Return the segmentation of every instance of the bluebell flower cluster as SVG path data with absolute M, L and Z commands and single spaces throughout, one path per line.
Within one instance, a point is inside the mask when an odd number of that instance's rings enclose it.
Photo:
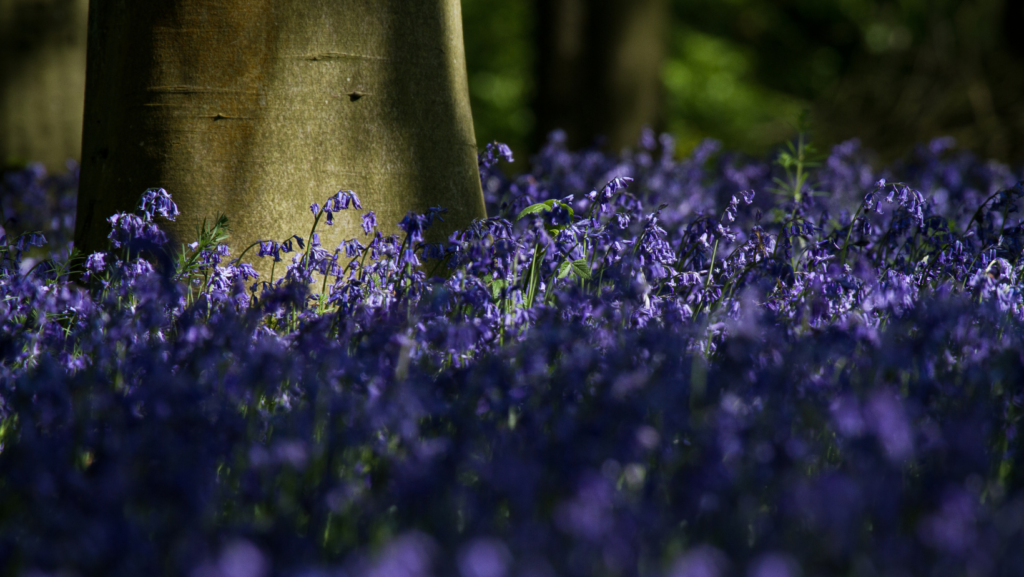
M 510 178 L 500 171 L 511 151 L 493 144 L 480 155 L 480 172 L 490 216 L 433 245 L 422 234 L 443 217 L 443 207 L 404 217 L 395 236 L 382 233 L 372 210 L 362 214 L 363 235 L 330 249 L 317 232 L 341 210 L 364 210 L 355 192 L 342 191 L 311 207 L 311 228 L 286 239 L 258 239 L 238 257 L 226 249 L 227 219 L 202 224 L 193 243 L 174 249 L 158 226 L 179 216 L 169 191 L 149 189 L 135 212 L 112 215 L 109 250 L 88 255 L 69 253 L 74 204 L 36 168 L 9 175 L 0 191 L 5 224 L 0 250 L 0 573 L 7 575 L 372 576 L 535 576 L 796 577 L 803 575 L 1015 575 L 1024 564 L 1024 302 L 1021 174 L 956 150 L 944 139 L 922 146 L 889 168 L 875 169 L 855 140 L 836 147 L 816 165 L 745 158 L 708 141 L 679 161 L 670 136 L 646 132 L 634 150 L 613 157 L 595 150 L 569 151 L 556 132 L 525 174 Z M 256 274 L 250 259 L 273 262 L 269 278 Z

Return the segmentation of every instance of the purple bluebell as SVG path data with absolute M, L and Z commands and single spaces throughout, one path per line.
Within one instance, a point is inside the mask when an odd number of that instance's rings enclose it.
M 378 224 L 377 222 L 376 215 L 374 211 L 369 211 L 361 217 L 361 225 L 363 230 L 365 234 L 370 234 L 371 231 L 376 228 Z
M 34 245 L 70 238 L 72 205 L 39 166 L 5 175 L 0 202 L 32 227 L 5 223 L 0 262 L 0 551 L 13 573 L 75 571 L 85 574 L 240 573 L 383 575 L 657 574 L 780 577 L 839 573 L 1011 575 L 1019 560 L 1024 492 L 1020 414 L 1024 376 L 1024 249 L 1017 173 L 933 141 L 889 167 L 874 168 L 857 142 L 841 143 L 808 175 L 816 194 L 796 199 L 750 193 L 771 186 L 778 167 L 703 143 L 687 158 L 676 158 L 671 137 L 645 132 L 634 152 L 569 151 L 556 133 L 523 175 L 506 176 L 497 164 L 480 167 L 490 216 L 429 245 L 422 234 L 442 210 L 406 214 L 394 236 L 363 215 L 368 241 L 348 240 L 329 253 L 317 238 L 259 242 L 256 258 L 294 254 L 274 279 L 258 279 L 251 264 L 226 261 L 227 246 L 191 245 L 197 263 L 190 278 L 164 275 L 158 258 L 137 249 L 155 236 L 170 197 L 152 193 L 138 212 L 113 217 L 115 250 L 72 259 L 65 247 Z M 355 197 L 343 190 L 323 203 L 328 214 L 354 206 Z M 522 209 L 549 201 L 552 209 L 515 222 Z

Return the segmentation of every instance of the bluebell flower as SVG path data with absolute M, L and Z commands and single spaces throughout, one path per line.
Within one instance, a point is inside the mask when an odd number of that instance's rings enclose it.
M 108 219 L 112 229 L 108 236 L 114 248 L 119 248 L 134 240 L 145 241 L 160 245 L 167 243 L 167 235 L 155 225 L 141 217 L 127 213 L 118 213 Z
M 32 232 L 66 239 L 74 204 L 50 203 L 40 167 L 4 176 L 0 201 L 34 226 L 6 230 L 0 259 L 0 551 L 16 551 L 15 572 L 70 566 L 83 573 L 158 573 L 171 561 L 180 573 L 333 570 L 359 575 L 405 572 L 616 574 L 647 564 L 671 573 L 778 575 L 878 572 L 971 573 L 1013 564 L 1024 479 L 1013 465 L 1021 448 L 1016 419 L 1024 349 L 1023 240 L 1018 214 L 1021 188 L 1012 172 L 948 150 L 915 149 L 910 162 L 876 170 L 861 161 L 856 143 L 842 143 L 811 176 L 825 194 L 795 202 L 740 193 L 771 184 L 772 166 L 704 144 L 684 159 L 651 149 L 653 133 L 645 133 L 636 152 L 568 151 L 557 134 L 536 157 L 529 173 L 512 178 L 481 168 L 490 215 L 432 245 L 417 240 L 441 211 L 405 215 L 401 236 L 374 231 L 366 247 L 353 238 L 329 254 L 313 236 L 282 277 L 258 282 L 250 264 L 224 264 L 224 244 L 202 250 L 198 279 L 170 279 L 140 253 L 158 209 L 112 218 L 119 249 L 70 263 L 103 278 L 82 288 L 59 273 L 69 253 L 38 260 Z M 571 207 L 514 227 L 510 211 L 550 199 Z M 293 238 L 258 243 L 261 258 L 292 250 Z M 602 199 L 606 182 L 627 175 L 634 183 Z M 891 191 L 894 210 L 871 212 Z M 322 210 L 341 210 L 342 196 L 334 195 Z M 32 199 L 45 214 L 33 216 L 21 199 Z
M 369 211 L 362 216 L 362 221 L 361 225 L 363 230 L 365 234 L 370 234 L 371 231 L 377 227 L 377 220 L 374 211 Z
M 415 243 L 422 242 L 424 229 L 425 229 L 427 220 L 425 216 L 410 211 L 398 224 L 399 228 L 408 235 L 410 243 Z
M 164 188 L 156 188 L 145 191 L 140 205 L 140 209 L 146 221 L 152 221 L 155 215 L 161 216 L 173 222 L 180 213 L 177 205 L 173 202 L 169 193 Z
M 362 206 L 357 195 L 352 190 L 341 190 L 329 199 L 328 204 L 330 204 L 329 210 L 333 212 L 337 212 L 341 210 L 345 210 L 350 208 L 350 206 L 358 209 L 362 209 Z
M 486 144 L 484 151 L 478 156 L 478 161 L 481 168 L 489 168 L 497 164 L 500 159 L 504 159 L 505 161 L 510 163 L 514 161 L 512 152 L 510 147 L 502 143 L 493 142 Z

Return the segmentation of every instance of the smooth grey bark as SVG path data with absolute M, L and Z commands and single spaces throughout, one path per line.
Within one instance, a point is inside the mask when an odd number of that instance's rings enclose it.
M 668 0 L 536 0 L 538 58 L 537 63 L 537 90 L 534 107 L 537 123 L 537 136 L 542 142 L 550 130 L 563 129 L 567 132 L 569 145 L 574 148 L 593 144 L 596 138 L 604 136 L 606 148 L 617 152 L 621 147 L 634 145 L 644 125 L 660 125 L 662 110 L 661 67 L 664 60 L 669 18 Z
M 85 84 L 86 26 L 89 0 L 0 0 L 0 165 L 39 161 L 54 171 L 64 171 L 67 159 L 79 159 Z
M 162 187 L 170 192 L 183 214 L 166 227 L 177 242 L 192 241 L 197 223 L 224 213 L 231 219 L 231 253 L 235 255 L 255 240 L 307 235 L 313 220 L 308 207 L 342 189 L 355 190 L 366 210 L 374 210 L 384 232 L 393 232 L 404 213 L 441 205 L 450 210 L 428 237 L 437 240 L 485 215 L 467 85 L 459 0 L 93 0 L 89 16 L 89 42 L 82 171 L 75 245 L 87 253 L 105 248 L 109 214 L 134 208 L 145 188 Z M 324 248 L 333 249 L 341 240 L 363 237 L 358 210 L 336 215 L 336 225 L 319 227 Z M 256 263 L 262 273 L 270 264 Z

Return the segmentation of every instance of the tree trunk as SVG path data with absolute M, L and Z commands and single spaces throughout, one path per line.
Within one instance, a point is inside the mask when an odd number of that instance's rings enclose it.
M 603 136 L 606 147 L 613 151 L 635 144 L 643 125 L 657 126 L 661 120 L 661 67 L 664 57 L 669 13 L 667 0 L 537 0 L 538 35 L 537 92 L 534 107 L 537 123 L 537 144 L 542 143 L 552 129 L 565 129 L 570 147 L 588 146 Z
M 92 0 L 89 17 L 89 42 L 82 169 L 75 245 L 87 253 L 106 248 L 107 216 L 135 208 L 144 189 L 161 186 L 170 192 L 183 214 L 165 227 L 176 242 L 192 241 L 197 223 L 224 213 L 230 218 L 233 255 L 258 239 L 282 240 L 293 234 L 307 236 L 313 219 L 308 207 L 345 188 L 357 192 L 366 210 L 374 210 L 385 232 L 394 232 L 405 213 L 440 205 L 450 210 L 427 238 L 439 240 L 485 214 L 467 86 L 459 0 Z M 333 249 L 341 240 L 364 237 L 357 211 L 344 211 L 332 227 L 319 227 L 324 248 Z M 257 271 L 266 272 L 270 265 L 256 261 Z
M 79 159 L 80 152 L 85 79 L 87 0 L 0 0 L 0 168 L 7 164 L 16 165 L 31 161 L 43 162 L 49 170 L 64 171 L 67 159 Z

